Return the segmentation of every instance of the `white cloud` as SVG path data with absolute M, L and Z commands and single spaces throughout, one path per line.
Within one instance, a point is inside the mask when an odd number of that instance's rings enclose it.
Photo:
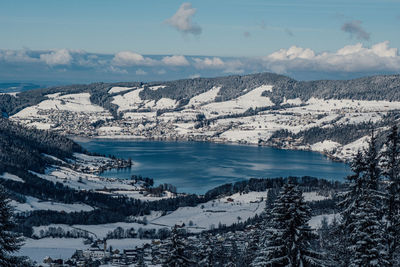
M 214 58 L 203 58 L 205 59 L 197 58 L 193 58 L 193 59 L 195 63 L 195 67 L 199 69 L 210 68 L 223 68 L 225 67 L 225 63 L 224 62 L 221 58 L 217 57 L 212 57 Z
M 305 59 L 314 57 L 315 55 L 314 51 L 310 49 L 305 49 L 300 47 L 294 46 L 293 46 L 288 49 L 281 49 L 276 52 L 273 53 L 268 56 L 268 59 L 277 60 L 289 60 L 299 58 Z
M 181 55 L 180 56 L 174 55 L 172 56 L 167 56 L 162 59 L 162 61 L 165 65 L 172 66 L 188 66 L 189 64 L 189 63 L 185 57 Z
M 60 50 L 55 50 L 48 53 L 42 54 L 40 56 L 40 60 L 51 66 L 58 65 L 69 65 L 73 59 L 70 53 L 67 49 L 58 49 Z
M 143 71 L 145 70 L 139 69 L 137 70 L 136 71 L 136 75 L 147 75 L 147 72 Z
M 202 31 L 201 27 L 196 24 L 192 22 L 192 18 L 195 14 L 197 10 L 195 10 L 197 9 L 192 7 L 191 3 L 183 3 L 179 8 L 175 14 L 170 18 L 165 21 L 168 24 L 177 29 L 177 30 L 186 34 L 189 33 L 197 35 L 201 33 Z
M 25 50 L 0 50 L 0 60 L 3 60 L 9 62 L 37 62 L 38 60 L 38 58 L 31 57 L 28 52 L 30 51 L 23 49 Z
M 137 53 L 129 51 L 124 51 L 116 53 L 111 63 L 117 66 L 138 66 L 136 65 L 150 66 L 155 65 L 157 62 L 151 58 L 145 57 Z
M 317 53 L 310 49 L 293 46 L 288 49 L 281 49 L 263 58 L 264 65 L 272 71 L 280 73 L 284 73 L 292 71 L 323 71 L 344 72 L 385 71 L 400 71 L 400 59 L 397 48 L 390 48 L 388 40 L 377 44 L 370 47 L 365 47 L 360 43 L 346 46 L 334 52 L 329 52 Z
M 109 69 L 110 72 L 118 74 L 128 74 L 127 70 L 116 67 L 115 67 L 111 65 L 108 69 Z

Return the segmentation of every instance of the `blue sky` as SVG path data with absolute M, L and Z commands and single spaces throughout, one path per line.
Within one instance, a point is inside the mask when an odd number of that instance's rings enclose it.
M 0 10 L 0 71 L 11 72 L 0 74 L 0 81 L 21 80 L 55 80 L 65 82 L 75 82 L 131 80 L 149 80 L 240 74 L 263 71 L 272 71 L 293 76 L 299 79 L 344 78 L 383 73 L 398 73 L 400 69 L 399 55 L 397 50 L 400 46 L 400 0 L 307 0 L 303 1 L 275 0 L 222 1 L 198 0 L 187 2 L 171 0 L 136 1 L 124 0 L 70 0 L 66 1 L 56 0 L 2 0 Z M 185 56 L 186 63 L 181 59 L 180 64 L 162 63 L 163 56 L 151 63 L 145 58 L 153 59 L 154 55 L 165 56 Z M 133 54 L 122 54 L 131 59 L 131 63 L 116 64 L 115 55 L 128 51 Z M 132 61 L 132 55 L 142 55 L 145 61 Z M 205 56 L 196 60 L 196 56 Z

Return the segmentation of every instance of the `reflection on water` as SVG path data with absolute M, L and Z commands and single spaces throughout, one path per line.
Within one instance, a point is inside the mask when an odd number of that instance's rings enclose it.
M 106 177 L 128 178 L 134 174 L 154 178 L 156 184 L 167 183 L 175 184 L 179 192 L 198 193 L 204 193 L 208 190 L 222 184 L 234 182 L 253 177 L 263 178 L 270 177 L 302 176 L 306 175 L 334 180 L 342 180 L 349 172 L 349 167 L 345 164 L 331 161 L 319 153 L 304 151 L 281 150 L 268 147 L 208 143 L 204 142 L 178 142 L 119 140 L 102 140 L 98 139 L 81 142 L 79 143 L 89 151 L 108 155 L 112 154 L 118 157 L 130 158 L 136 163 L 131 170 L 110 170 L 101 175 Z

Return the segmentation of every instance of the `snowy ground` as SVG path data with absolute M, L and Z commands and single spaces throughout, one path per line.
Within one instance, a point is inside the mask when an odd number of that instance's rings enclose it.
M 309 222 L 310 227 L 313 229 L 318 229 L 321 227 L 321 223 L 324 218 L 326 218 L 329 225 L 335 219 L 333 218 L 340 219 L 340 215 L 338 214 L 322 214 L 324 215 L 313 216 Z
M 84 245 L 83 242 L 84 240 L 80 238 L 76 239 L 68 238 L 45 238 L 37 240 L 28 238 L 25 241 L 25 243 L 21 249 L 17 254 L 21 256 L 27 256 L 33 260 L 41 263 L 45 257 L 49 256 L 54 259 L 66 259 L 70 258 L 77 249 L 83 250 L 89 248 L 89 245 Z M 138 247 L 140 247 L 147 243 L 151 243 L 151 240 L 147 239 L 130 238 L 128 239 L 111 239 L 107 240 L 107 245 L 120 250 Z
M 0 179 L 4 179 L 11 180 L 18 182 L 20 182 L 24 183 L 25 181 L 21 178 L 15 175 L 5 172 L 6 173 L 4 173 L 0 175 Z
M 184 223 L 191 232 L 199 232 L 216 227 L 220 224 L 231 225 L 235 223 L 244 221 L 264 211 L 265 207 L 265 198 L 268 192 L 250 192 L 250 193 L 242 195 L 238 193 L 231 196 L 218 199 L 193 207 L 182 207 L 167 215 L 148 221 L 152 224 L 164 225 L 170 227 L 176 224 L 180 224 Z
M 48 210 L 59 211 L 68 213 L 73 212 L 86 211 L 90 211 L 94 209 L 90 206 L 85 204 L 67 204 L 63 203 L 46 201 L 42 201 L 34 197 L 32 197 L 26 196 L 26 203 L 20 203 L 16 201 L 11 201 L 11 205 L 15 208 L 16 212 L 24 212 L 38 210 Z

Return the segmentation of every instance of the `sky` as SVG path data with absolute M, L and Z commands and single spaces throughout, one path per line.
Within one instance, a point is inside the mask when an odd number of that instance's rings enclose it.
M 28 81 L 62 83 L 106 81 L 144 81 L 217 76 L 263 72 L 274 72 L 305 80 L 314 79 L 345 79 L 369 75 L 399 73 L 400 69 L 400 0 L 246 0 L 194 0 L 187 2 L 171 0 L 84 0 L 34 0 L 2 0 L 0 6 L 0 81 Z

